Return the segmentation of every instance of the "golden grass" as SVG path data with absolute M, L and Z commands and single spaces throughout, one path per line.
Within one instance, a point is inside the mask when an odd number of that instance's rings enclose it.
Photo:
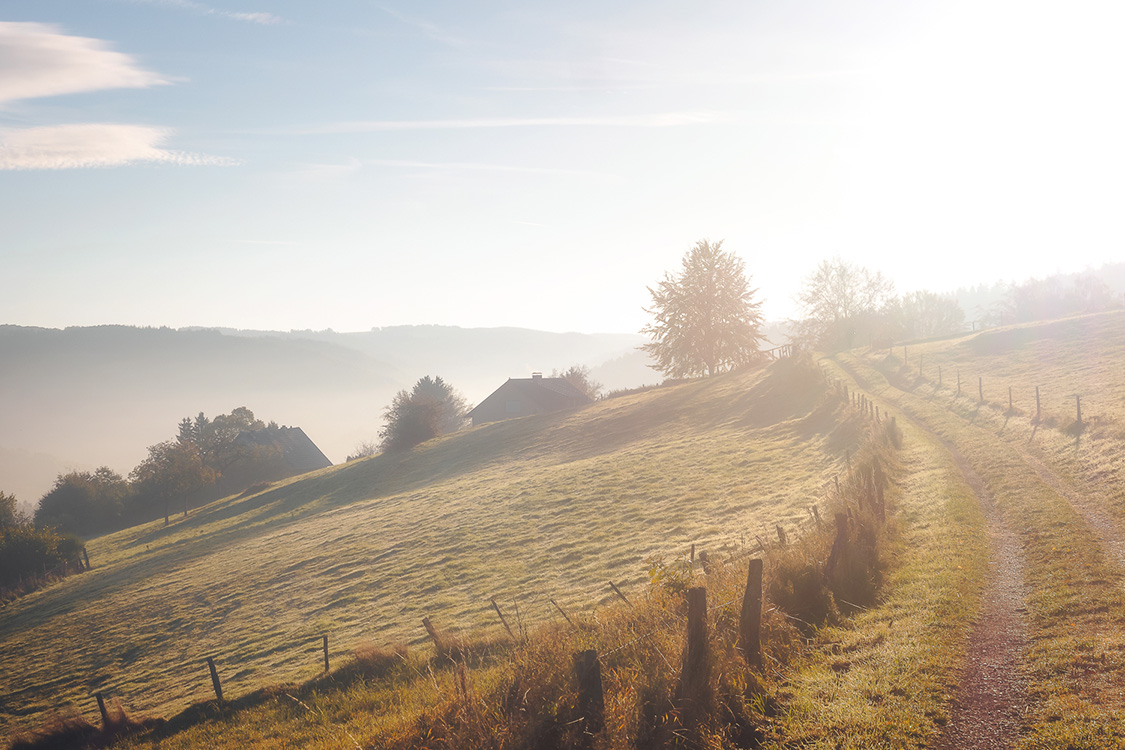
M 0 609 L 0 730 L 31 726 L 53 708 L 69 704 L 94 718 L 93 691 L 103 690 L 134 710 L 170 715 L 211 695 L 205 657 L 215 656 L 227 697 L 246 694 L 263 685 L 305 680 L 321 669 L 320 635 L 330 634 L 335 661 L 363 642 L 420 644 L 426 637 L 419 622 L 424 615 L 450 630 L 495 636 L 502 631 L 488 600 L 495 596 L 510 618 L 525 625 L 561 620 L 548 598 L 575 614 L 598 617 L 613 596 L 606 583 L 611 579 L 632 595 L 645 580 L 644 560 L 655 554 L 682 555 L 692 542 L 718 556 L 740 548 L 743 538 L 772 536 L 775 521 L 794 531 L 854 445 L 855 435 L 840 429 L 808 372 L 784 362 L 763 371 L 740 373 L 600 402 L 582 410 L 489 425 L 424 445 L 407 456 L 377 456 L 272 486 L 259 494 L 217 501 L 166 529 L 154 523 L 95 540 L 88 546 L 94 570 Z M 374 709 L 433 698 L 429 676 L 409 690 L 366 693 L 363 701 Z M 304 720 L 331 728 L 333 712 L 314 695 L 309 713 L 284 698 L 276 699 Z M 390 731 L 378 711 L 358 731 Z M 326 728 L 321 743 L 338 746 L 341 737 Z

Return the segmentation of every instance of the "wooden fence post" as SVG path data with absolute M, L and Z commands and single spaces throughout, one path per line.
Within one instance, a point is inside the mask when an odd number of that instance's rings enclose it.
M 685 726 L 694 727 L 706 716 L 709 705 L 710 661 L 707 649 L 707 628 L 706 589 L 702 587 L 692 587 L 687 591 L 688 605 L 687 640 L 684 653 L 679 694 L 682 704 Z
M 328 673 L 330 669 L 329 658 L 329 638 L 327 634 L 322 636 L 323 642 L 324 673 Z
M 422 622 L 423 626 L 435 644 L 436 651 L 439 656 L 445 653 L 445 646 L 440 635 L 428 617 L 423 617 Z
M 604 726 L 604 699 L 601 674 L 597 651 L 592 649 L 576 653 L 573 660 L 575 677 L 577 685 L 577 707 L 585 735 L 592 735 L 601 731 Z M 584 744 L 589 746 L 591 737 Z
M 87 551 L 85 547 L 83 547 L 82 553 L 85 564 L 86 571 L 91 569 L 91 568 Z
M 552 598 L 548 599 L 555 607 L 560 613 L 572 628 L 575 626 L 563 608 Z
M 1040 402 L 1040 390 L 1038 384 L 1035 388 L 1036 396 L 1036 420 L 1039 421 L 1041 413 Z
M 502 623 L 511 638 L 515 639 L 515 637 L 512 631 L 496 601 L 495 598 L 490 598 L 490 602 L 497 613 Z
M 102 720 L 103 730 L 108 730 L 110 725 L 110 721 L 103 694 L 100 692 L 96 692 L 95 696 L 101 717 Z
M 761 559 L 750 559 L 747 580 L 741 611 L 739 630 L 739 645 L 748 664 L 760 669 L 762 665 L 761 645 L 760 640 L 761 627 L 763 563 Z
M 779 541 L 782 547 L 787 546 L 787 537 L 783 527 L 780 523 L 775 524 L 778 536 Z
M 219 676 L 214 661 L 213 657 L 208 657 L 207 660 L 214 689 L 219 703 L 223 703 L 223 696 Z
M 1081 406 L 1080 395 L 1076 395 L 1077 421 L 1078 425 L 1082 425 L 1082 419 Z
M 610 580 L 609 584 L 612 589 L 616 594 L 619 597 L 627 604 L 632 607 L 631 603 L 616 585 Z

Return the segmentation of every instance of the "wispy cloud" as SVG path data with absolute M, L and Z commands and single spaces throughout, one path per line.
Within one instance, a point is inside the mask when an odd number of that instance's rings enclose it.
M 276 25 L 285 23 L 284 19 L 274 14 L 266 12 L 237 12 L 218 9 L 192 0 L 126 0 L 132 4 L 149 5 L 177 8 L 194 12 L 198 14 L 220 17 L 263 25 Z
M 429 162 L 402 160 L 377 160 L 364 162 L 371 165 L 412 169 L 455 171 L 486 171 L 560 175 L 576 175 L 606 177 L 606 174 L 587 171 L 561 168 L 537 167 L 531 167 L 471 162 Z
M 349 121 L 326 124 L 287 132 L 296 135 L 338 134 L 385 131 L 516 128 L 539 127 L 617 127 L 656 128 L 711 124 L 730 120 L 728 114 L 715 112 L 668 112 L 653 114 L 613 116 L 516 118 L 509 117 L 435 120 L 401 120 Z
M 159 75 L 141 68 L 131 56 L 114 50 L 103 40 L 64 34 L 54 25 L 36 23 L 0 22 L 0 103 L 28 99 L 120 88 L 140 88 L 169 83 Z
M 404 14 L 392 8 L 384 6 L 377 6 L 384 12 L 400 22 L 416 29 L 430 39 L 446 44 L 461 46 L 466 44 L 466 40 L 449 33 L 440 27 L 426 20 Z
M 91 123 L 27 128 L 16 130 L 0 131 L 0 170 L 37 170 L 124 166 L 143 163 L 161 163 L 181 165 L 231 165 L 239 162 L 219 157 L 169 150 L 161 146 L 173 132 L 167 129 L 146 126 L 106 123 Z

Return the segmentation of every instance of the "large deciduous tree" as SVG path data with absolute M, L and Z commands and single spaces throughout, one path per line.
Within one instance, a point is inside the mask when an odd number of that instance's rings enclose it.
M 758 290 L 750 288 L 743 261 L 733 254 L 722 250 L 722 240 L 712 243 L 704 238 L 683 256 L 681 271 L 675 275 L 669 274 L 655 287 L 648 288 L 653 300 L 651 308 L 645 309 L 655 320 L 640 331 L 653 339 L 641 348 L 655 359 L 653 367 L 672 377 L 712 375 L 752 361 L 758 357 L 763 339 L 761 301 L 754 299 Z
M 409 392 L 404 389 L 398 392 L 384 412 L 385 425 L 379 433 L 381 449 L 385 451 L 409 450 L 420 443 L 446 433 L 455 431 L 463 427 L 468 407 L 463 396 L 440 377 L 425 376 L 418 381 Z
M 66 532 L 88 535 L 104 532 L 117 527 L 126 505 L 131 499 L 132 489 L 127 481 L 108 467 L 103 466 L 94 471 L 74 471 L 58 476 L 52 488 L 41 497 L 34 514 L 34 520 L 37 526 L 52 526 Z
M 140 497 L 153 503 L 162 505 L 166 524 L 168 526 L 172 500 L 178 498 L 183 499 L 183 509 L 186 516 L 189 495 L 213 484 L 218 476 L 217 472 L 205 463 L 198 445 L 192 442 L 169 440 L 148 447 L 149 456 L 134 468 L 130 476 Z
M 798 298 L 806 317 L 796 325 L 796 338 L 802 345 L 825 349 L 850 348 L 861 343 L 867 343 L 886 334 L 886 321 L 881 319 L 880 312 L 894 297 L 893 283 L 881 274 L 836 258 L 822 261 L 815 272 L 806 278 Z

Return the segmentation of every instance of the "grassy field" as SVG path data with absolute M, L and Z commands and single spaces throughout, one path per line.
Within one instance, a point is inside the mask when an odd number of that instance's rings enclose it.
M 1022 747 L 1125 748 L 1125 598 L 1122 594 L 1125 505 L 1125 441 L 1120 428 L 1125 389 L 1120 363 L 1125 361 L 1125 316 L 1111 313 L 986 332 L 978 336 L 909 346 L 905 365 L 901 351 L 842 354 L 839 360 L 862 376 L 868 388 L 885 407 L 907 410 L 935 434 L 955 445 L 983 478 L 1024 547 L 1028 588 L 1027 615 L 1031 645 L 1024 658 L 1031 705 Z M 1046 394 L 1083 393 L 1083 425 L 1076 424 L 1072 400 Z M 1014 408 L 1008 408 L 1006 385 L 1001 400 L 988 384 L 1014 384 Z M 1034 384 L 1041 384 L 1043 418 L 1035 420 Z M 960 396 L 949 372 L 960 368 L 963 382 Z M 979 399 L 976 377 L 984 377 L 985 401 Z M 941 387 L 935 374 L 938 363 L 944 368 Z M 918 375 L 918 355 L 924 355 L 922 375 Z
M 211 694 L 205 658 L 214 655 L 228 696 L 244 694 L 263 685 L 310 678 L 320 670 L 320 636 L 328 633 L 335 660 L 363 644 L 418 643 L 426 638 L 419 621 L 427 615 L 442 627 L 497 635 L 500 626 L 488 601 L 492 597 L 524 625 L 560 619 L 548 597 L 574 613 L 593 613 L 611 600 L 610 579 L 631 594 L 647 579 L 645 559 L 683 555 L 692 543 L 721 557 L 754 535 L 773 536 L 775 522 L 792 530 L 809 522 L 809 507 L 841 468 L 845 450 L 856 449 L 854 431 L 839 429 L 839 409 L 826 406 L 818 372 L 782 363 L 762 371 L 737 374 L 604 401 L 578 411 L 488 425 L 426 444 L 408 455 L 373 457 L 279 484 L 255 495 L 218 501 L 165 528 L 156 523 L 90 541 L 94 569 L 0 609 L 0 731 L 36 725 L 47 712 L 71 705 L 90 718 L 97 716 L 91 693 L 102 690 L 135 711 L 171 715 Z

